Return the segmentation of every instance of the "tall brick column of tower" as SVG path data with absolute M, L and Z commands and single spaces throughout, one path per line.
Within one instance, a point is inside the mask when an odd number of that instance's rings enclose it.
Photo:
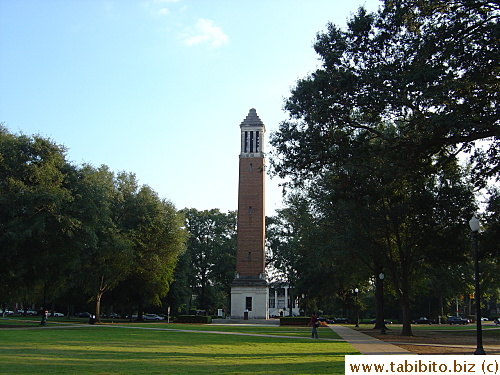
M 268 288 L 265 276 L 265 183 L 265 162 L 263 149 L 265 128 L 264 124 L 257 114 L 255 109 L 250 109 L 249 113 L 240 125 L 241 135 L 241 152 L 239 158 L 238 220 L 237 225 L 237 236 L 236 269 L 235 278 L 231 286 L 231 318 L 241 318 L 247 316 L 249 318 L 268 319 Z

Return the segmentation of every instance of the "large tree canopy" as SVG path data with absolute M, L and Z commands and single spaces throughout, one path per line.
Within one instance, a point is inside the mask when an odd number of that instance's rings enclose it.
M 411 334 L 411 297 L 416 275 L 437 260 L 446 260 L 450 252 L 461 253 L 459 257 L 464 259 L 462 229 L 474 210 L 472 189 L 457 162 L 457 154 L 466 150 L 475 164 L 475 186 L 484 187 L 490 177 L 498 177 L 500 128 L 498 113 L 498 21 L 500 4 L 490 1 L 386 0 L 378 13 L 368 13 L 362 8 L 349 21 L 345 30 L 329 24 L 326 32 L 318 34 L 315 49 L 323 62 L 322 67 L 298 82 L 284 105 L 290 116 L 271 137 L 273 147 L 272 172 L 305 190 L 316 207 L 315 215 L 332 224 L 330 234 L 334 247 L 343 244 L 352 255 L 363 254 L 375 271 L 383 264 L 402 305 L 403 334 Z M 485 148 L 476 148 L 476 142 L 488 140 Z M 339 233 L 339 225 L 345 226 Z
M 472 155 L 477 164 L 476 183 L 481 187 L 487 177 L 496 175 L 499 171 L 500 127 L 498 112 L 499 72 L 499 31 L 498 22 L 500 7 L 498 1 L 474 0 L 443 1 L 439 0 L 386 0 L 382 9 L 377 14 L 371 14 L 362 9 L 349 21 L 345 31 L 330 23 L 326 32 L 318 34 L 315 49 L 323 62 L 322 67 L 298 82 L 285 104 L 292 121 L 285 121 L 271 138 L 274 156 L 271 162 L 274 172 L 282 176 L 309 177 L 329 164 L 396 150 L 409 157 L 421 158 L 452 155 L 462 150 L 468 151 L 480 140 L 489 140 L 489 147 Z
M 65 161 L 65 148 L 39 136 L 12 135 L 4 128 L 0 126 L 0 272 L 2 279 L 0 286 L 0 295 L 6 299 L 15 297 L 27 301 L 33 301 L 35 294 L 45 299 L 55 295 L 65 284 L 67 274 L 74 265 L 76 258 L 72 241 L 80 223 L 67 209 L 73 199 L 67 178 L 72 172 L 72 168 Z
M 132 304 L 138 306 L 139 320 L 142 319 L 143 308 L 151 304 L 156 305 L 161 305 L 161 299 L 166 296 L 173 281 L 173 274 L 178 257 L 184 252 L 187 233 L 183 227 L 183 215 L 177 211 L 171 202 L 161 199 L 157 195 L 150 187 L 144 185 L 140 187 L 134 174 L 120 173 L 115 178 L 116 190 L 116 196 L 113 203 L 113 220 L 122 233 L 125 233 L 132 243 L 133 251 L 132 269 L 128 276 L 121 284 L 120 288 L 128 297 Z
M 95 313 L 97 321 L 100 321 L 100 315 L 101 301 L 104 294 L 114 289 L 132 270 L 133 250 L 132 241 L 113 219 L 113 210 L 117 200 L 121 200 L 116 190 L 114 174 L 104 165 L 97 169 L 86 165 L 77 171 L 77 182 L 74 187 L 75 200 L 72 209 L 78 213 L 82 224 L 78 239 L 81 243 L 80 262 L 80 272 L 75 272 L 76 285 L 81 285 L 82 292 L 91 299 L 96 300 Z

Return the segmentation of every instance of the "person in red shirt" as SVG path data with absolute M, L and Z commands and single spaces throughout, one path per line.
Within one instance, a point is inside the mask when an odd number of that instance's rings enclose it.
M 319 327 L 319 321 L 316 315 L 314 313 L 311 317 L 309 324 L 311 327 L 312 325 L 312 330 L 311 337 L 317 339 L 318 339 L 317 327 Z

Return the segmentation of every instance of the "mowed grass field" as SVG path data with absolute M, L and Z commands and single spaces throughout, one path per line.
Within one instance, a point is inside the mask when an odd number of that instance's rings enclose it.
M 37 321 L 0 319 L 0 368 L 0 374 L 236 374 L 344 374 L 344 355 L 356 353 L 350 345 L 339 340 L 338 336 L 328 328 L 319 328 L 320 340 L 310 340 L 310 328 L 302 327 L 255 326 L 239 325 L 196 325 L 156 323 L 91 325 L 79 323 L 73 324 L 64 320 L 50 322 L 44 327 L 39 326 Z

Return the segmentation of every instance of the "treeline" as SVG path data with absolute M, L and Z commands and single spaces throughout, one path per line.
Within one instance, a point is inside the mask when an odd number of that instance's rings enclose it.
M 125 172 L 115 173 L 105 166 L 96 167 L 89 165 L 75 166 L 66 160 L 64 147 L 42 137 L 12 134 L 2 125 L 0 131 L 0 303 L 20 302 L 28 306 L 49 307 L 52 302 L 60 302 L 66 305 L 81 303 L 82 299 L 95 302 L 95 310 L 98 320 L 100 315 L 100 304 L 104 295 L 112 292 L 116 302 L 142 313 L 145 306 L 159 304 L 168 293 L 179 256 L 185 251 L 187 238 L 183 214 L 177 211 L 172 203 L 159 197 L 149 186 L 139 184 L 134 174 Z

